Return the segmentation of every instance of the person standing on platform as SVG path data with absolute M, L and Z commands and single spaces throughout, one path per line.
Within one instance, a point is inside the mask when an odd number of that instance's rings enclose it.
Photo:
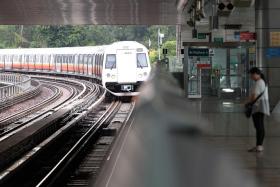
M 255 81 L 255 82 L 251 90 L 250 101 L 252 103 L 256 102 L 253 106 L 252 113 L 252 117 L 255 129 L 256 129 L 256 146 L 248 150 L 250 152 L 261 152 L 264 150 L 263 143 L 265 135 L 264 118 L 265 115 L 269 116 L 270 114 L 269 100 L 268 93 L 268 89 L 267 84 L 265 78 L 263 74 L 259 68 L 254 67 L 252 68 L 251 68 L 249 72 L 252 80 Z

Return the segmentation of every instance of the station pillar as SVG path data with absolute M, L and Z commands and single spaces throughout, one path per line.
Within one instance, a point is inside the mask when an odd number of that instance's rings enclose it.
M 267 79 L 269 83 L 269 87 L 270 101 L 272 106 L 275 106 L 280 99 L 280 73 L 279 75 L 280 69 L 280 23 L 278 18 L 280 17 L 280 0 L 256 0 L 255 8 L 256 10 L 256 24 L 257 42 L 256 46 L 257 62 L 257 66 L 263 70 L 266 75 Z

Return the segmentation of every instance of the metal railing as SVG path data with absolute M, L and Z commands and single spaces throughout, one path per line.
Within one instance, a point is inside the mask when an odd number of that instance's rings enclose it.
M 31 85 L 31 79 L 29 76 L 25 75 L 18 74 L 0 73 L 0 83 L 6 86 L 0 87 L 0 102 L 4 101 L 8 99 L 21 94 L 30 89 Z

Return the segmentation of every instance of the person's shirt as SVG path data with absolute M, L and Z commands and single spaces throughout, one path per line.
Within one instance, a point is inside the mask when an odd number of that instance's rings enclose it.
M 255 104 L 253 109 L 253 113 L 260 112 L 267 115 L 270 115 L 269 99 L 268 94 L 268 89 L 263 79 L 259 79 L 259 80 L 255 82 L 254 86 L 252 88 L 252 94 L 255 94 L 256 99 L 262 92 L 264 94 L 259 98 Z

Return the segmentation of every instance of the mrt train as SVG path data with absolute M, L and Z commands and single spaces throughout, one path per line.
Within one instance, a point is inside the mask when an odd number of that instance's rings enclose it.
M 138 95 L 137 89 L 148 77 L 151 71 L 151 67 L 148 56 L 148 49 L 143 45 L 137 42 L 131 41 L 123 41 L 121 42 L 116 42 L 109 45 L 100 46 L 78 47 L 52 48 L 38 48 L 16 49 L 0 49 L 0 69 L 5 70 L 30 71 L 36 71 L 72 74 L 80 74 L 93 77 L 101 82 L 104 87 L 110 92 L 117 96 L 131 96 Z

